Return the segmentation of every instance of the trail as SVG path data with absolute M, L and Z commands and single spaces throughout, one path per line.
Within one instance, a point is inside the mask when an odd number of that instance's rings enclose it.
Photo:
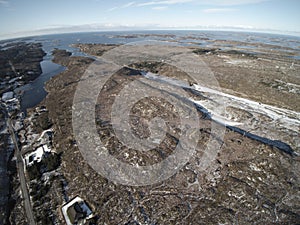
M 190 99 L 195 105 L 198 110 L 205 114 L 207 118 L 211 119 L 219 124 L 226 126 L 227 128 L 244 136 L 263 143 L 277 148 L 286 153 L 293 155 L 298 155 L 294 148 L 300 146 L 299 134 L 300 122 L 300 113 L 298 112 L 265 104 L 228 94 L 216 89 L 209 88 L 198 84 L 191 86 L 182 81 L 149 72 L 141 72 L 146 78 L 167 83 L 174 86 L 177 86 L 189 91 L 195 95 L 201 96 L 201 100 Z
M 20 149 L 19 149 L 17 140 L 11 121 L 9 117 L 7 120 L 7 125 L 9 129 L 10 133 L 12 137 L 13 142 L 15 146 L 15 153 L 17 160 L 17 168 L 18 170 L 21 187 L 24 202 L 24 206 L 28 222 L 28 224 L 33 225 L 35 225 L 36 224 L 34 218 L 33 212 L 30 200 L 29 192 L 26 184 L 26 180 L 24 170 L 24 165 L 23 160 Z

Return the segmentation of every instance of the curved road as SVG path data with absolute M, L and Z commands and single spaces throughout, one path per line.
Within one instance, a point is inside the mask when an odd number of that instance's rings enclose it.
M 7 126 L 12 137 L 13 142 L 15 146 L 15 155 L 17 159 L 17 167 L 19 175 L 21 186 L 22 193 L 24 201 L 24 206 L 28 222 L 28 224 L 32 225 L 36 225 L 34 218 L 32 207 L 30 201 L 29 193 L 27 188 L 24 170 L 24 166 L 23 159 L 21 153 L 19 149 L 18 143 L 16 137 L 10 118 L 8 118 L 7 121 Z

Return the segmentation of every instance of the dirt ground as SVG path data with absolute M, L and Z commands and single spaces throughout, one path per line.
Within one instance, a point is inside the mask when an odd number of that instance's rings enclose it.
M 299 189 L 300 181 L 300 168 L 299 157 L 293 157 L 267 145 L 252 140 L 230 130 L 226 130 L 221 149 L 214 160 L 205 171 L 201 170 L 201 159 L 204 147 L 211 135 L 211 121 L 203 118 L 200 112 L 199 117 L 201 122 L 200 137 L 195 156 L 180 171 L 170 178 L 160 183 L 142 187 L 136 187 L 116 184 L 95 172 L 81 155 L 72 131 L 72 107 L 75 90 L 84 72 L 94 60 L 81 57 L 71 57 L 65 52 L 56 51 L 54 62 L 67 66 L 67 70 L 51 79 L 46 86 L 49 93 L 43 103 L 49 111 L 49 117 L 53 124 L 54 134 L 54 143 L 57 151 L 62 153 L 61 171 L 67 182 L 67 195 L 71 198 L 78 195 L 87 201 L 97 218 L 97 224 L 297 224 L 300 219 Z M 198 52 L 199 57 L 211 67 L 224 92 L 297 111 L 300 109 L 299 100 L 299 62 L 295 63 L 291 60 L 279 57 L 273 59 L 248 55 L 209 50 L 204 53 Z M 138 102 L 132 112 L 132 126 L 137 136 L 148 136 L 147 125 L 139 118 L 144 117 L 145 121 L 161 112 L 172 123 L 168 124 L 170 133 L 159 147 L 145 154 L 137 151 L 126 149 L 116 138 L 111 126 L 109 115 L 109 106 L 124 83 L 139 79 L 140 75 L 131 75 L 131 71 L 125 68 L 114 75 L 107 83 L 108 89 L 103 89 L 97 103 L 96 114 L 99 135 L 111 155 L 129 164 L 150 165 L 160 161 L 170 155 L 180 133 L 177 122 L 177 112 L 170 107 L 161 108 L 168 104 L 151 98 L 144 102 Z M 59 205 L 63 203 L 61 187 L 57 184 L 52 186 L 46 195 L 57 204 L 47 204 L 56 214 L 60 223 L 64 224 Z M 157 72 L 184 80 L 184 74 L 170 73 L 171 69 L 160 63 L 152 68 L 136 64 L 136 68 Z M 113 47 L 100 45 L 80 45 L 79 47 L 87 53 L 102 54 Z M 289 83 L 294 84 L 293 89 L 289 89 Z

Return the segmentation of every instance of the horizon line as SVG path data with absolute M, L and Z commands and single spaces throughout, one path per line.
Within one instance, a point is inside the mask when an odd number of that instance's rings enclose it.
M 271 29 L 251 28 L 244 27 L 220 26 L 221 27 L 216 26 L 212 26 L 186 27 L 187 28 L 181 27 L 150 27 L 148 28 L 143 26 L 137 27 L 139 26 L 133 27 L 126 26 L 112 27 L 105 27 L 97 29 L 80 29 L 76 30 L 76 26 L 70 26 L 68 27 L 60 27 L 51 29 L 41 29 L 28 31 L 24 31 L 13 33 L 8 34 L 0 35 L 0 41 L 6 41 L 17 39 L 34 37 L 38 36 L 51 35 L 70 34 L 75 33 L 85 33 L 108 32 L 118 32 L 151 31 L 221 31 L 238 32 L 261 33 L 266 34 L 285 35 L 289 36 L 300 37 L 300 31 L 291 31 Z M 64 31 L 61 29 L 73 29 L 75 30 Z

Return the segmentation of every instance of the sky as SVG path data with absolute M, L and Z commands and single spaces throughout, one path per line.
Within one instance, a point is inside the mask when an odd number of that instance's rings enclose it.
M 278 33 L 288 33 L 300 36 L 300 0 L 147 0 L 134 1 L 130 0 L 58 0 L 0 0 L 0 39 L 52 33 L 59 33 L 85 31 L 100 31 L 115 30 L 178 29 L 196 30 L 200 29 L 220 30 L 218 29 L 241 30 L 248 30 Z

